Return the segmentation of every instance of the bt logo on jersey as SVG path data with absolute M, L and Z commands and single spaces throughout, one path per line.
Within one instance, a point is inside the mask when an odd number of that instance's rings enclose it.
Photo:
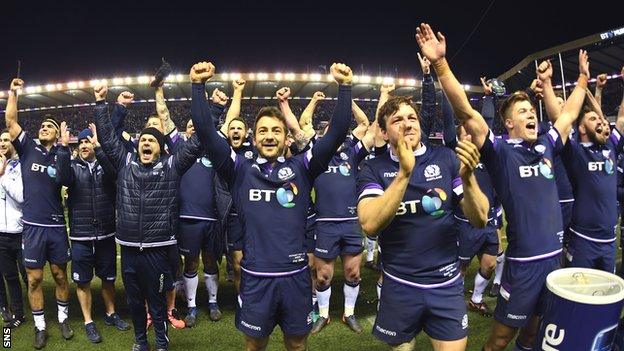
M 283 207 L 287 208 L 291 208 L 295 206 L 295 204 L 293 201 L 295 197 L 298 193 L 298 188 L 294 183 L 290 182 L 285 184 L 280 188 L 276 190 L 252 189 L 249 190 L 249 201 L 255 202 L 262 201 L 266 202 L 270 202 L 274 194 L 277 199 L 278 203 Z
M 608 175 L 612 175 L 614 172 L 614 166 L 613 162 L 609 159 L 608 159 L 604 161 L 588 162 L 588 170 L 593 172 L 598 171 L 598 172 L 603 171 Z
M 554 175 L 552 171 L 552 163 L 548 158 L 544 158 L 538 165 L 519 166 L 519 173 L 521 178 L 527 178 L 539 175 L 540 174 L 547 179 L 553 179 Z
M 424 210 L 429 214 L 435 217 L 438 217 L 444 214 L 445 212 L 442 208 L 442 202 L 447 200 L 448 197 L 444 190 L 439 188 L 435 188 L 427 191 L 427 194 L 423 196 L 422 201 L 422 205 Z
M 350 174 L 351 167 L 348 162 L 344 162 L 338 166 L 328 166 L 328 170 L 324 173 L 339 173 L 344 176 L 349 176 Z

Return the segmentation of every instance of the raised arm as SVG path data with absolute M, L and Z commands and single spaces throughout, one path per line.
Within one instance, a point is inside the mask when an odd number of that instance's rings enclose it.
M 435 86 L 433 78 L 430 71 L 430 61 L 425 57 L 423 58 L 418 52 L 417 54 L 423 74 L 421 94 L 422 97 L 420 113 L 421 121 L 421 139 L 424 143 L 428 144 L 431 131 L 432 131 L 436 116 L 435 112 Z
M 334 78 L 339 85 L 337 101 L 330 123 L 328 131 L 322 139 L 309 151 L 308 166 L 310 178 L 314 179 L 319 175 L 326 171 L 329 163 L 338 148 L 345 140 L 351 120 L 351 106 L 352 94 L 351 87 L 353 74 L 351 70 L 346 64 L 334 63 L 331 67 L 331 72 Z
M 486 77 L 482 77 L 480 78 L 484 91 L 484 96 L 482 101 L 482 105 L 481 114 L 490 129 L 492 128 L 493 124 L 496 114 L 496 96 L 493 92 L 492 84 L 486 82 Z
M 445 146 L 454 150 L 457 145 L 457 133 L 455 125 L 455 116 L 451 105 L 446 96 L 444 92 L 440 92 L 440 103 L 442 115 L 443 125 L 443 141 Z
M 113 127 L 105 100 L 107 93 L 107 85 L 99 85 L 93 88 L 96 101 L 95 112 L 95 124 L 99 133 L 99 138 L 102 148 L 117 172 L 125 165 L 130 153 L 125 148 L 121 141 L 120 137 Z M 114 118 L 123 120 L 128 111 L 126 107 L 133 99 L 133 94 L 126 92 L 122 92 L 118 98 L 118 102 L 113 109 L 113 114 Z
M 381 108 L 389 98 L 390 96 L 390 92 L 391 92 L 395 89 L 395 85 L 392 83 L 383 83 L 380 88 L 380 95 L 377 106 L 375 114 L 375 119 L 377 119 Z
M 573 123 L 577 118 L 581 110 L 586 94 L 586 90 L 589 77 L 589 65 L 587 52 L 584 50 L 579 50 L 579 75 L 576 86 L 568 98 L 561 111 L 558 118 L 553 124 L 559 133 L 563 144 L 567 142 Z
M 596 81 L 595 98 L 599 106 L 601 106 L 601 103 L 602 91 L 607 82 L 607 75 L 603 73 L 597 76 Z
M 241 108 L 242 95 L 246 82 L 245 80 L 241 79 L 232 80 L 233 92 L 231 103 L 229 108 L 226 114 L 225 120 L 220 129 L 220 130 L 223 135 L 227 135 L 229 124 L 232 120 L 239 117 Z
M 281 111 L 285 118 L 287 128 L 293 137 L 295 141 L 298 150 L 303 150 L 306 146 L 310 139 L 302 129 L 297 118 L 292 111 L 289 105 L 288 100 L 290 96 L 290 88 L 286 87 L 283 87 L 276 91 L 276 98 L 278 99 L 279 107 Z
M 17 78 L 11 81 L 10 89 L 8 95 L 7 103 L 5 113 L 5 120 L 7 129 L 8 129 L 11 141 L 18 137 L 22 130 L 22 129 L 18 122 L 18 108 L 17 110 L 18 95 L 23 87 L 24 83 L 21 79 Z
M 617 117 L 616 123 L 615 126 L 619 133 L 624 135 L 624 94 L 623 94 Z M 624 66 L 621 71 L 621 76 L 623 80 L 624 78 Z
M 69 145 L 69 132 L 67 129 L 67 125 L 65 121 L 62 121 L 60 127 L 60 138 L 61 146 L 58 151 L 57 156 L 57 172 L 56 181 L 61 185 L 69 187 L 74 182 L 75 178 L 73 170 L 71 166 L 71 151 Z
M 95 123 L 89 123 L 89 129 L 91 130 L 92 136 L 87 136 L 88 140 L 94 147 L 95 155 L 98 162 L 102 167 L 105 177 L 116 178 L 116 173 L 115 168 L 104 152 L 98 139 L 97 134 L 97 129 Z
M 210 106 L 206 99 L 205 90 L 205 82 L 214 75 L 215 68 L 213 64 L 209 62 L 201 62 L 192 66 L 189 74 L 192 85 L 192 92 L 191 113 L 194 126 L 197 135 L 202 145 L 214 167 L 221 177 L 229 183 L 233 180 L 235 166 L 233 152 L 226 140 L 221 137 L 213 123 L 212 113 L 219 110 L 223 111 L 223 105 L 217 104 Z M 225 94 L 221 93 L 220 101 L 224 101 L 223 104 L 228 100 Z
M 549 120 L 553 123 L 558 119 L 561 112 L 561 108 L 558 102 L 552 85 L 552 81 L 553 69 L 550 61 L 542 61 L 538 67 L 536 72 L 538 79 L 542 86 L 544 99 L 543 99 L 545 107 Z
M 315 135 L 315 131 L 313 127 L 313 118 L 314 112 L 319 101 L 325 100 L 325 96 L 323 92 L 317 91 L 313 95 L 310 101 L 302 113 L 299 120 L 299 124 L 302 130 L 304 131 L 306 138 L 311 138 Z
M 359 221 L 363 231 L 368 236 L 375 237 L 392 222 L 403 198 L 407 187 L 409 183 L 415 163 L 415 157 L 411 148 L 405 140 L 403 133 L 403 126 L 401 126 L 399 132 L 399 138 L 397 144 L 397 151 L 399 159 L 399 169 L 395 178 L 386 189 L 382 189 L 381 185 L 374 179 L 369 176 L 370 171 L 369 164 L 366 162 L 358 180 L 360 197 L 357 207 Z
M 165 129 L 164 131 L 165 135 L 167 135 L 174 131 L 176 127 L 174 123 L 170 117 L 170 113 L 166 104 L 164 96 L 164 91 L 161 85 L 160 87 L 156 87 L 155 92 L 156 110 L 157 114 L 162 121 L 163 125 Z
M 463 88 L 452 72 L 445 58 L 446 50 L 446 44 L 444 36 L 439 32 L 436 35 L 428 24 L 423 23 L 417 28 L 416 39 L 424 56 L 428 58 L 433 65 L 441 85 L 454 110 L 456 116 L 460 122 L 465 128 L 468 134 L 472 135 L 472 141 L 479 148 L 481 148 L 488 133 L 489 128 L 480 113 L 473 109 Z

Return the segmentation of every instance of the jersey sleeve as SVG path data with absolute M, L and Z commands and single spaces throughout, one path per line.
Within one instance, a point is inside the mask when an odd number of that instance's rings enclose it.
M 550 143 L 550 145 L 553 149 L 553 154 L 555 155 L 559 154 L 563 151 L 564 145 L 562 141 L 559 133 L 557 129 L 555 128 L 550 128 L 546 133 L 546 137 L 547 137 Z
M 452 187 L 454 198 L 457 202 L 463 198 L 463 183 L 459 172 L 461 166 L 460 161 L 455 154 L 451 154 L 450 159 L 452 179 Z
M 381 183 L 378 179 L 372 167 L 370 161 L 365 161 L 362 166 L 362 168 L 358 174 L 357 182 L 357 186 L 358 202 L 364 198 L 381 196 L 384 192 L 384 189 Z
M 611 132 L 608 141 L 610 143 L 616 154 L 616 157 L 621 154 L 623 149 L 624 149 L 624 139 L 620 133 L 619 132 L 617 128 L 614 128 Z
M 369 154 L 369 151 L 367 150 L 366 149 L 361 141 L 358 141 L 354 146 L 353 144 L 354 160 L 356 165 L 360 164 Z
M 12 143 L 20 159 L 21 160 L 25 159 L 31 150 L 35 148 L 35 143 L 32 139 L 28 138 L 24 130 L 22 130 L 18 137 L 13 140 Z
M 491 174 L 493 174 L 492 171 L 495 167 L 496 161 L 496 156 L 502 149 L 499 144 L 503 141 L 496 138 L 493 132 L 490 129 L 488 133 L 480 150 L 481 156 L 481 160 L 487 170 Z

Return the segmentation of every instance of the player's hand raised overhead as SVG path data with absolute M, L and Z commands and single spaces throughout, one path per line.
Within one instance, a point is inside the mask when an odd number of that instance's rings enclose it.
M 279 102 L 283 102 L 287 101 L 290 96 L 291 90 L 290 92 L 290 88 L 286 87 L 283 87 L 276 91 L 276 96 Z
M 429 24 L 421 23 L 421 25 L 416 28 L 416 39 L 422 53 L 430 62 L 434 64 L 445 57 L 446 51 L 446 45 L 445 38 L 440 31 L 435 35 Z
M 342 63 L 333 63 L 330 68 L 331 73 L 334 79 L 338 84 L 343 85 L 351 85 L 353 77 L 352 71 L 350 67 Z
M 214 75 L 215 71 L 215 66 L 211 62 L 207 62 L 203 61 L 195 64 L 191 68 L 189 76 L 192 83 L 203 83 L 208 80 Z
M 211 98 L 212 102 L 219 105 L 224 106 L 227 104 L 228 98 L 226 94 L 218 89 L 214 89 Z
M 117 99 L 117 103 L 127 108 L 130 103 L 132 103 L 132 102 L 134 98 L 134 94 L 131 93 L 127 91 L 124 91 L 119 95 Z
M 107 95 L 108 89 L 107 85 L 102 83 L 100 83 L 94 86 L 94 94 L 96 101 L 100 101 L 105 100 Z

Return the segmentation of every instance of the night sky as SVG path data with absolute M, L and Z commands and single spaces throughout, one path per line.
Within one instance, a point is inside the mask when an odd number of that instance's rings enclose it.
M 619 10 L 612 7 L 618 2 L 591 2 L 584 8 L 567 1 L 496 1 L 474 34 L 461 51 L 456 53 L 491 2 L 485 1 L 365 1 L 354 2 L 340 1 L 221 1 L 207 0 L 197 3 L 178 1 L 127 1 L 121 4 L 110 1 L 48 1 L 41 5 L 28 1 L 3 2 L 1 27 L 4 41 L 0 62 L 0 84 L 5 90 L 16 71 L 16 60 L 22 59 L 22 76 L 27 82 L 40 84 L 128 75 L 153 74 L 163 55 L 173 65 L 174 71 L 186 73 L 191 65 L 199 60 L 210 59 L 216 66 L 218 72 L 248 72 L 252 71 L 277 72 L 324 72 L 318 65 L 329 65 L 333 61 L 342 61 L 350 65 L 357 74 L 364 74 L 420 77 L 420 69 L 416 56 L 418 48 L 414 39 L 415 27 L 419 22 L 426 21 L 445 34 L 448 42 L 447 57 L 454 57 L 451 64 L 463 83 L 477 84 L 479 75 L 495 76 L 502 73 L 531 53 L 586 36 L 624 25 L 622 6 Z

